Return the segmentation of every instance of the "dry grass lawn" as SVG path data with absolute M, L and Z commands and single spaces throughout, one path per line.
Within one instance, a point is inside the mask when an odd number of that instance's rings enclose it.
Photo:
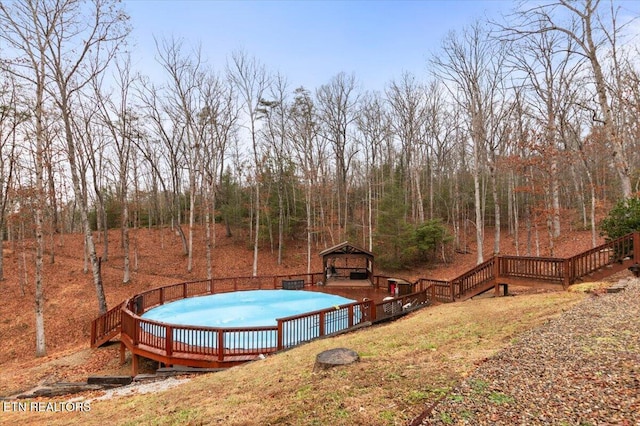
M 187 383 L 163 392 L 92 401 L 87 413 L 2 412 L 0 416 L 2 424 L 64 425 L 73 424 L 96 425 L 216 425 L 405 425 L 445 394 L 454 384 L 473 370 L 475 366 L 518 338 L 519 333 L 537 326 L 583 299 L 585 294 L 578 291 L 565 292 L 549 292 L 479 300 L 435 306 L 418 311 L 395 322 L 376 326 L 339 336 L 316 341 L 244 366 L 195 378 Z M 337 347 L 347 347 L 359 352 L 361 362 L 317 373 L 313 372 L 315 357 L 321 351 Z

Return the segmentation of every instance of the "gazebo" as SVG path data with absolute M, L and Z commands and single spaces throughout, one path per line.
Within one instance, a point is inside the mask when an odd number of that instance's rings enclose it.
M 335 246 L 326 249 L 319 253 L 323 260 L 324 282 L 328 285 L 344 285 L 348 286 L 359 285 L 372 285 L 371 280 L 373 276 L 374 255 L 371 252 L 351 244 L 348 242 L 344 242 Z

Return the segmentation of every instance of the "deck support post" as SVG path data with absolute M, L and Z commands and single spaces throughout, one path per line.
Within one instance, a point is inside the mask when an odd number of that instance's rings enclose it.
M 637 231 L 633 233 L 633 250 L 634 262 L 639 263 L 640 263 L 640 231 Z
M 120 348 L 119 352 L 120 356 L 120 365 L 123 365 L 125 362 L 125 355 L 126 347 L 125 345 L 121 340 L 120 344 Z
M 139 365 L 139 355 L 138 355 L 133 352 L 132 353 L 132 376 L 134 377 L 138 375 Z

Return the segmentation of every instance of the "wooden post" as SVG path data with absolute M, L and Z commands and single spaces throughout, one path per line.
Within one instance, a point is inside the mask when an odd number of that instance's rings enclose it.
M 217 329 L 218 358 L 218 361 L 222 362 L 224 359 L 224 350 L 225 352 L 224 343 L 224 330 L 222 329 Z
M 571 279 L 570 262 L 570 258 L 565 258 L 567 259 L 563 259 L 564 272 L 563 283 L 563 287 L 565 290 L 569 287 Z
M 348 308 L 348 328 L 349 328 L 353 327 L 354 323 L 354 318 L 353 320 L 354 314 L 354 309 L 353 305 L 349 305 Z
M 167 357 L 168 357 L 172 356 L 173 338 L 173 327 L 169 325 L 165 327 L 165 350 Z
M 132 376 L 137 376 L 139 367 L 139 356 L 136 354 L 132 352 Z
M 140 329 L 139 319 L 136 317 L 133 318 L 133 336 L 129 336 L 132 338 L 132 342 L 133 346 L 137 346 L 139 341 L 139 336 L 141 332 Z
M 97 321 L 98 321 L 100 317 L 98 319 L 94 319 L 91 323 L 91 335 L 90 340 L 92 348 L 95 344 L 97 340 L 97 331 L 96 333 Z
M 277 350 L 279 351 L 283 349 L 283 322 L 280 318 L 277 321 Z
M 164 293 L 165 287 L 161 287 L 160 290 L 160 298 L 159 296 L 160 301 L 160 305 L 163 305 L 164 303 Z
M 633 259 L 636 263 L 640 262 L 640 231 L 637 231 L 633 233 L 633 253 L 634 259 Z
M 322 310 L 319 314 L 319 336 L 321 337 L 325 335 L 325 312 L 323 311 Z
M 125 345 L 121 340 L 120 345 L 120 365 L 123 365 L 125 362 L 125 353 L 126 347 Z
M 373 322 L 376 320 L 376 306 L 374 302 L 370 300 L 369 305 L 370 313 L 369 318 L 370 316 L 370 321 Z

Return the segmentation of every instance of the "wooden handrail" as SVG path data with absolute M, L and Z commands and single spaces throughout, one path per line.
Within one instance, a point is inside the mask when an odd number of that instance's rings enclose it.
M 151 308 L 172 301 L 201 295 L 246 290 L 282 288 L 282 279 L 303 279 L 306 285 L 314 285 L 324 276 L 323 272 L 264 276 L 229 277 L 179 283 L 148 290 L 133 296 L 91 322 L 91 347 L 98 346 L 119 332 L 126 336 L 125 341 L 136 347 L 142 344 L 148 344 L 166 357 L 179 358 L 184 348 L 198 352 L 197 345 L 188 345 L 176 339 L 173 333 L 208 333 L 216 336 L 216 357 L 222 363 L 228 355 L 254 355 L 276 351 L 288 346 L 284 340 L 285 324 L 297 321 L 311 321 L 318 316 L 318 336 L 327 334 L 327 319 L 342 315 L 347 329 L 355 327 L 366 321 L 374 322 L 400 315 L 408 307 L 440 302 L 448 302 L 486 288 L 488 283 L 497 282 L 501 278 L 527 278 L 557 282 L 567 286 L 584 276 L 604 267 L 628 258 L 640 262 L 640 232 L 635 232 L 600 245 L 568 258 L 513 256 L 494 256 L 451 280 L 439 280 L 420 278 L 412 283 L 413 293 L 378 303 L 370 301 L 357 302 L 323 310 L 278 319 L 275 327 L 222 328 L 172 325 L 140 318 L 142 314 Z M 268 347 L 240 348 L 229 351 L 224 348 L 225 334 L 244 333 L 275 333 L 276 341 Z M 381 281 L 390 277 L 377 274 L 371 278 L 375 287 L 379 289 Z M 157 329 L 160 336 L 151 338 L 143 326 Z M 334 322 L 333 327 L 341 327 Z

